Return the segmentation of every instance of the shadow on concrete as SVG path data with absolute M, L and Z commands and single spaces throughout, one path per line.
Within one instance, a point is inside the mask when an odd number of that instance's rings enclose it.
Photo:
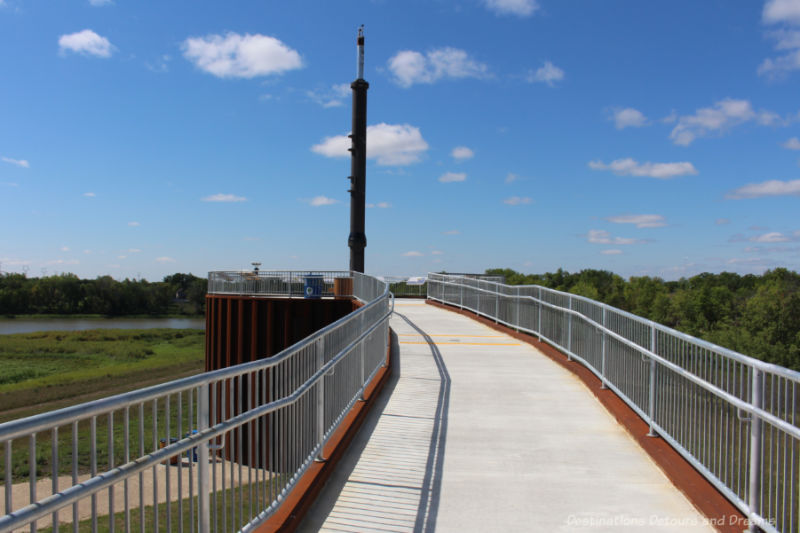
M 297 532 L 314 532 L 319 530 L 322 524 L 337 502 L 337 497 L 350 477 L 371 437 L 397 385 L 401 372 L 400 348 L 398 338 L 395 332 L 391 330 L 390 335 L 392 372 L 388 380 L 380 392 L 375 404 L 346 453 L 336 466 L 336 470 L 326 483 L 325 487 L 309 512 L 298 527 Z
M 435 411 L 415 421 L 414 414 L 404 417 L 411 421 L 396 428 L 397 421 L 392 423 L 399 433 L 388 438 L 404 443 L 390 460 L 392 468 L 384 469 L 375 464 L 360 467 L 360 481 L 351 479 L 370 439 L 380 441 L 388 436 L 385 429 L 376 433 L 376 428 L 383 417 L 389 416 L 397 420 L 397 415 L 385 413 L 387 405 L 395 392 L 401 373 L 400 344 L 397 336 L 393 331 L 390 340 L 392 347 L 392 373 L 361 429 L 298 530 L 302 532 L 319 531 L 332 512 L 346 485 L 366 499 L 359 503 L 351 500 L 330 526 L 339 531 L 359 531 L 361 527 L 401 531 L 434 532 L 439 507 L 447 426 L 451 379 L 438 348 L 430 336 L 402 314 L 394 312 L 423 338 L 430 348 L 439 376 L 439 387 Z M 432 419 L 430 437 L 419 443 L 406 432 L 408 425 Z M 421 481 L 412 482 L 404 473 L 424 470 Z M 375 489 L 393 494 L 390 498 L 371 499 Z M 418 406 L 410 405 L 412 414 Z M 424 398 L 415 398 L 414 400 L 425 402 Z M 409 483 L 397 483 L 402 479 Z M 344 511 L 348 516 L 341 516 Z
M 404 315 L 395 311 L 394 314 L 401 318 L 419 334 L 423 337 L 430 348 L 440 376 L 440 386 L 433 429 L 428 454 L 428 459 L 414 528 L 414 532 L 431 532 L 435 530 L 436 519 L 440 500 L 442 474 L 447 431 L 447 418 L 449 407 L 449 403 L 451 379 L 441 354 L 435 343 L 430 336 Z

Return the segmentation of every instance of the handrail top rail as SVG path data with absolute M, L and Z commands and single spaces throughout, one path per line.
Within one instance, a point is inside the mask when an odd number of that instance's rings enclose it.
M 55 424 L 64 425 L 98 414 L 121 409 L 128 405 L 142 403 L 169 394 L 181 392 L 197 386 L 229 378 L 244 372 L 270 368 L 277 365 L 298 351 L 314 343 L 317 339 L 344 324 L 361 316 L 389 295 L 389 284 L 365 275 L 380 282 L 385 286 L 383 292 L 371 301 L 278 353 L 266 358 L 252 361 L 229 367 L 206 372 L 95 400 L 6 422 L 0 424 L 0 442 L 12 439 L 49 428 Z
M 435 279 L 436 276 L 482 282 L 505 287 L 522 288 L 535 288 L 576 299 L 599 306 L 607 311 L 611 311 L 638 322 L 655 328 L 663 332 L 693 343 L 703 348 L 711 350 L 721 355 L 763 371 L 775 374 L 800 383 L 800 372 L 755 358 L 698 338 L 650 320 L 612 306 L 583 296 L 545 287 L 538 285 L 508 285 L 486 280 L 481 280 L 454 275 L 435 273 L 428 273 L 428 279 L 432 280 L 447 283 L 449 282 Z M 478 287 L 469 287 L 477 290 L 506 297 L 516 297 L 516 295 L 502 294 Z M 573 309 L 561 309 L 565 311 L 589 319 L 591 318 Z M 539 302 L 534 296 L 522 295 L 528 298 Z

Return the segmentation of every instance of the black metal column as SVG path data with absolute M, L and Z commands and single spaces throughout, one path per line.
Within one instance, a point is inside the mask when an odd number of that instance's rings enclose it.
M 358 43 L 358 77 L 351 85 L 353 92 L 353 97 L 351 145 L 351 187 L 349 191 L 351 195 L 350 228 L 348 243 L 350 250 L 350 270 L 364 273 L 364 250 L 366 246 L 365 223 L 366 158 L 367 100 L 367 90 L 369 85 L 363 78 L 363 56 L 364 38 L 362 30 L 359 30 Z

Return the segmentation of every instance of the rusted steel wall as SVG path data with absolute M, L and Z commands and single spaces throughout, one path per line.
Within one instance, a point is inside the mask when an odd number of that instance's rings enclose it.
M 351 298 L 333 299 L 301 299 L 214 295 L 207 295 L 206 300 L 206 327 L 205 366 L 206 372 L 272 356 L 353 311 L 360 304 Z M 217 422 L 247 411 L 249 406 L 258 406 L 271 396 L 269 392 L 273 379 L 270 371 L 261 371 L 251 380 L 228 380 L 211 391 L 212 410 Z M 250 424 L 225 437 L 220 454 L 227 459 L 263 468 L 269 457 L 270 443 L 273 438 L 264 427 L 259 431 Z M 258 440 L 263 440 L 264 446 L 259 448 Z M 240 434 L 242 443 L 240 448 L 238 440 Z M 223 402 L 223 395 L 229 400 Z

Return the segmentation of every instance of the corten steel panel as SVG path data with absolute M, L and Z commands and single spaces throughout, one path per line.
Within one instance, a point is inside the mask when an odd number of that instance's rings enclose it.
M 205 367 L 207 371 L 227 367 L 272 356 L 360 307 L 356 301 L 348 299 L 298 299 L 216 295 L 207 295 Z M 261 373 L 249 379 L 232 379 L 218 385 L 212 396 L 217 407 L 211 406 L 217 422 L 246 411 L 248 406 L 256 406 L 270 399 L 271 372 L 267 371 L 266 380 Z M 241 458 L 239 458 L 239 430 L 226 435 L 221 453 L 227 459 L 260 467 L 268 455 L 269 447 L 267 443 L 274 437 L 267 434 L 266 430 L 255 425 L 252 429 L 246 426 L 241 429 Z M 260 440 L 266 441 L 258 454 Z M 266 383 L 266 390 L 262 390 L 262 383 Z

